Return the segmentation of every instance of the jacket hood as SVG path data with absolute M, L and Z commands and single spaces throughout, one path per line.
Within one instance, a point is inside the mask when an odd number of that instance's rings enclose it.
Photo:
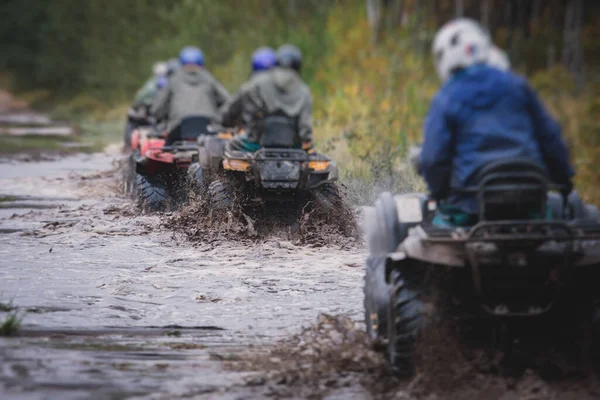
M 273 81 L 278 90 L 282 92 L 288 92 L 294 90 L 299 83 L 299 78 L 296 72 L 290 69 L 284 68 L 276 68 L 272 70 Z
M 452 93 L 452 98 L 459 101 L 464 104 L 468 104 L 475 108 L 487 108 L 496 103 L 499 99 L 505 95 L 507 90 L 512 86 L 509 73 L 484 65 L 476 65 L 457 73 L 448 84 L 448 88 Z
M 205 78 L 205 71 L 199 68 L 197 69 L 182 69 L 181 72 L 183 81 L 188 84 L 193 85 L 197 85 L 201 83 Z

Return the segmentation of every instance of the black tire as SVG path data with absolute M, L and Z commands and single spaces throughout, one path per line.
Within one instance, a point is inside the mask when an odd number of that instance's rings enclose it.
M 166 210 L 169 206 L 171 201 L 166 185 L 157 178 L 150 178 L 136 173 L 136 183 L 137 203 L 144 211 L 157 212 Z
M 137 190 L 136 167 L 135 154 L 133 151 L 128 157 L 126 163 L 124 173 L 124 190 L 125 194 L 129 196 L 135 200 L 137 196 Z
M 126 124 L 124 130 L 124 147 L 126 150 L 131 149 L 131 139 L 133 131 L 137 128 L 138 124 L 137 124 L 133 122 L 129 119 L 127 119 Z
M 422 328 L 423 320 L 422 310 L 423 306 L 418 289 L 409 288 L 403 276 L 402 272 L 396 269 L 390 275 L 390 298 L 388 308 L 388 333 L 387 356 L 395 374 L 402 376 L 409 376 L 413 375 L 415 371 L 414 364 L 414 356 L 418 337 Z
M 375 204 L 375 213 L 374 215 L 375 221 L 371 222 L 373 226 L 369 235 L 368 241 L 371 254 L 378 255 L 382 255 L 394 252 L 402 239 L 398 230 L 398 219 L 395 202 L 392 193 L 385 192 L 380 195 Z
M 373 341 L 377 342 L 381 342 L 387 338 L 387 312 L 389 300 L 387 284 L 385 280 L 385 259 L 382 257 L 377 257 L 369 256 L 366 262 L 364 294 L 364 304 L 366 331 Z
M 324 183 L 313 190 L 313 195 L 318 205 L 323 209 L 327 211 L 331 211 L 336 210 L 340 208 L 342 202 L 338 187 L 332 183 Z
M 198 195 L 202 195 L 207 191 L 208 187 L 204 174 L 204 172 L 198 163 L 192 163 L 188 169 L 188 180 L 190 188 Z
M 212 182 L 208 187 L 208 191 L 211 201 L 212 206 L 217 209 L 225 210 L 233 208 L 233 201 L 229 190 L 225 183 L 217 180 Z

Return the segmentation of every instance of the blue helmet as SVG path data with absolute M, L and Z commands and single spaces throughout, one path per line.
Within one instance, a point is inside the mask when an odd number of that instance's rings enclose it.
M 161 76 L 157 78 L 155 82 L 156 86 L 157 89 L 161 89 L 165 87 L 166 86 L 168 82 L 168 78 L 165 76 Z
M 179 60 L 181 65 L 191 65 L 204 66 L 204 56 L 202 52 L 199 48 L 192 46 L 185 46 L 180 52 L 179 56 Z
M 270 69 L 275 65 L 277 60 L 275 51 L 269 47 L 259 47 L 252 55 L 252 68 L 253 72 L 261 71 Z

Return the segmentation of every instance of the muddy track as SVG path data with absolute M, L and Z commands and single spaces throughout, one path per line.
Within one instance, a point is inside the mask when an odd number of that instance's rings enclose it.
M 104 154 L 80 155 L 45 162 L 2 164 L 0 171 L 0 302 L 16 309 L 0 312 L 0 322 L 12 311 L 24 317 L 19 336 L 0 339 L 0 398 L 88 399 L 125 398 L 147 399 L 210 398 L 469 399 L 587 399 L 600 397 L 598 386 L 584 376 L 558 382 L 545 382 L 530 370 L 515 378 L 502 377 L 476 362 L 477 354 L 463 350 L 442 328 L 427 340 L 420 372 L 411 382 L 397 380 L 389 375 L 384 358 L 373 350 L 362 329 L 362 266 L 366 251 L 360 240 L 334 229 L 321 219 L 306 220 L 296 237 L 283 230 L 249 236 L 242 226 L 241 231 L 214 231 L 197 203 L 167 216 L 141 215 L 120 192 L 119 153 L 110 151 Z

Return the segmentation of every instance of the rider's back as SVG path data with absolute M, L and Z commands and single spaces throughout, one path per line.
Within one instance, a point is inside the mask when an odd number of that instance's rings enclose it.
M 263 117 L 275 114 L 280 115 L 284 115 L 297 122 L 299 138 L 303 140 L 310 138 L 311 132 L 311 124 L 312 98 L 309 89 L 296 72 L 290 69 L 278 68 L 277 68 L 259 75 L 253 81 L 252 86 L 248 93 L 250 102 L 259 110 Z M 262 127 L 257 127 L 257 131 L 252 133 L 260 137 Z M 253 138 L 253 140 L 258 142 L 258 137 Z
M 220 101 L 216 95 L 214 80 L 211 74 L 204 69 L 188 69 L 182 68 L 175 73 L 170 80 L 170 100 L 168 113 L 170 122 L 177 122 L 187 117 L 199 116 L 213 119 L 217 116 L 217 112 Z
M 457 188 L 473 185 L 477 170 L 492 161 L 517 157 L 529 158 L 547 170 L 553 180 L 562 180 L 563 176 L 572 175 L 564 145 L 560 145 L 560 128 L 542 109 L 536 97 L 523 79 L 511 73 L 482 65 L 475 65 L 456 74 L 439 92 L 433 102 L 425 127 L 426 132 L 421 161 L 421 167 L 432 192 L 442 193 L 448 191 L 442 185 Z M 474 211 L 473 201 L 466 201 L 454 198 L 454 202 L 466 211 Z M 440 158 L 447 158 L 447 167 L 440 168 Z M 447 174 L 448 182 L 437 177 Z

